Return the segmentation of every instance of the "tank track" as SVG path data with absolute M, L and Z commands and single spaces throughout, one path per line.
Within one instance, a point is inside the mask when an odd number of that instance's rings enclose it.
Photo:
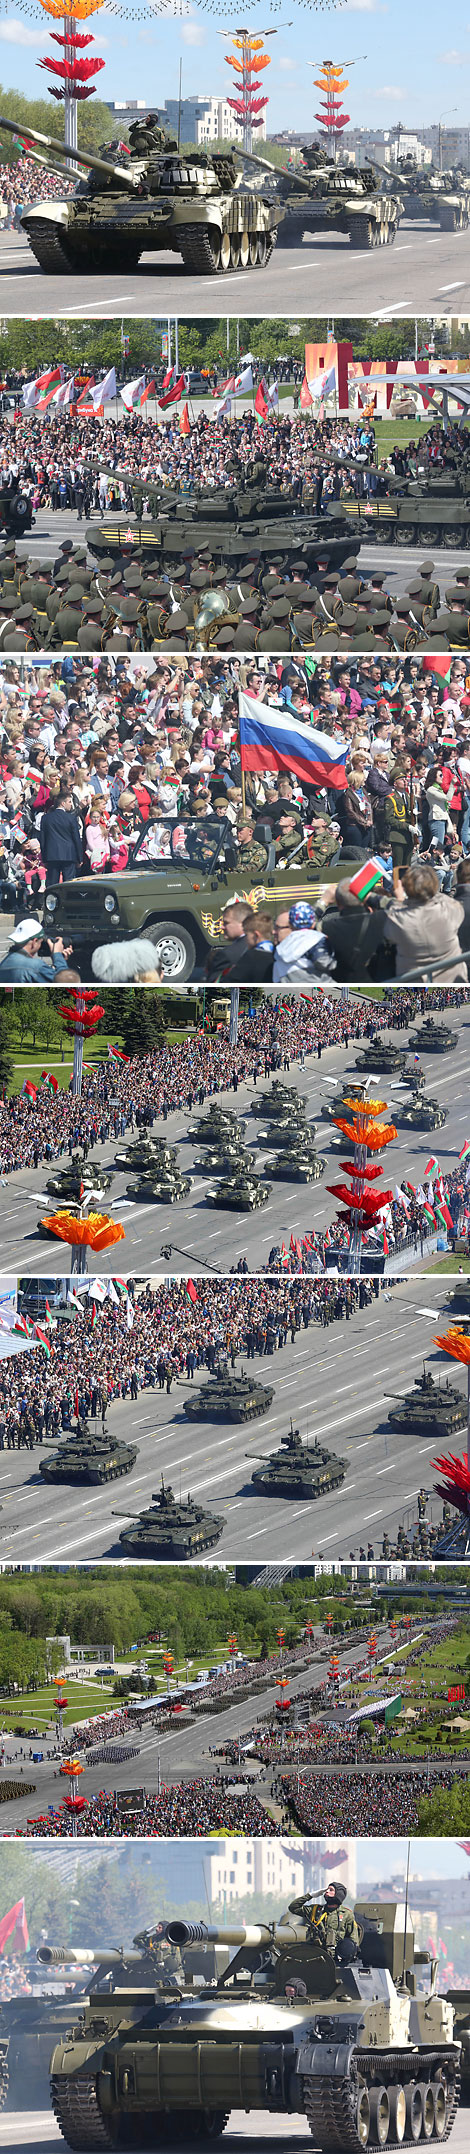
M 0 2110 L 5 2107 L 8 2098 L 9 2088 L 9 2069 L 7 2052 L 0 2057 Z
M 72 2149 L 86 2150 L 86 2154 L 92 2154 L 92 2150 L 113 2148 L 115 2143 L 110 2129 L 101 2113 L 98 2101 L 95 2077 L 81 2072 L 73 2077 L 52 2075 L 50 2085 L 52 2108 L 63 2137 Z
M 420 2082 L 428 2075 L 431 2080 L 436 2077 L 436 2052 L 425 2053 L 421 2051 L 387 2052 L 356 2051 L 351 2061 L 351 2074 L 335 2081 L 330 2075 L 303 2080 L 304 2109 L 315 2146 L 324 2154 L 349 2154 L 363 2146 L 356 2120 L 357 2099 L 360 2085 L 358 2066 L 367 2086 L 369 2082 L 391 2087 L 398 2082 L 405 2086 L 412 2081 L 410 2066 L 415 2062 Z M 458 2108 L 460 2095 L 460 2069 L 456 2059 L 454 2077 L 448 2092 L 445 2129 L 439 2140 L 434 2132 L 428 2144 L 444 2144 L 450 2135 Z M 391 2149 L 400 2144 L 390 2131 L 385 2145 Z M 411 2135 L 399 2142 L 404 2149 L 416 2145 Z M 449 2052 L 442 2051 L 444 2065 Z
M 34 227 L 34 239 L 28 230 L 27 235 L 28 243 L 41 269 L 47 273 L 73 274 L 73 266 L 61 244 L 58 234 L 48 221 L 36 219 Z

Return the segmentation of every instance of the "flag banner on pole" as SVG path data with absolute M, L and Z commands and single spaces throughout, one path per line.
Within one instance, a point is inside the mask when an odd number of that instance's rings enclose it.
M 38 1323 L 34 1327 L 35 1337 L 43 1347 L 48 1358 L 50 1358 L 53 1352 L 52 1346 L 46 1332 L 45 1333 Z
M 129 1057 L 116 1047 L 108 1043 L 108 1058 L 125 1063 L 129 1062 Z
M 35 1102 L 37 1097 L 37 1087 L 34 1086 L 30 1080 L 25 1079 L 22 1088 L 22 1094 L 26 1095 L 32 1102 Z
M 77 412 L 86 414 L 90 407 L 95 416 L 102 415 L 105 402 L 115 400 L 117 396 L 116 377 L 115 367 L 113 366 L 107 371 L 102 380 L 87 390 L 85 402 L 82 407 L 81 400 L 77 406 Z
M 179 428 L 181 436 L 188 436 L 191 431 L 191 426 L 189 416 L 188 405 L 187 401 L 185 401 L 179 420 Z
M 172 404 L 178 402 L 185 393 L 185 381 L 184 374 L 181 374 L 168 390 L 158 400 L 159 408 L 164 410 Z
M 379 856 L 373 856 L 349 879 L 349 887 L 352 894 L 361 900 L 365 900 L 368 895 L 378 884 L 382 879 L 386 864 Z
M 127 1326 L 128 1330 L 132 1330 L 134 1322 L 134 1306 L 128 1294 L 127 1299 L 126 1310 Z
M 253 376 L 251 365 L 244 368 L 235 376 L 233 383 L 234 394 L 252 394 L 253 388 Z
M 438 1170 L 438 1160 L 432 1154 L 424 1170 L 423 1180 L 433 1179 Z
M 124 405 L 127 411 L 131 411 L 136 405 L 140 405 L 140 401 L 142 392 L 145 387 L 145 377 L 143 374 L 124 384 L 119 391 L 120 398 Z
M 328 372 L 323 371 L 313 380 L 308 383 L 309 392 L 312 403 L 317 402 L 321 403 L 327 395 L 336 390 L 336 369 L 334 363 Z
M 241 762 L 244 772 L 261 772 L 265 770 L 283 770 L 321 788 L 326 786 L 338 791 L 347 789 L 346 762 L 350 754 L 349 742 L 341 746 L 332 738 L 295 718 L 293 714 L 278 709 L 239 691 Z
M 261 427 L 266 424 L 269 416 L 269 408 L 266 393 L 264 379 L 262 379 L 258 387 L 255 398 L 254 409 L 258 425 Z
M 11 1907 L 0 1922 L 0 1953 L 3 1953 L 5 1945 L 10 1937 L 15 1936 L 19 1946 L 25 1950 L 29 1948 L 28 1930 L 25 1912 L 25 1902 L 23 1898 Z
M 454 1228 L 454 1223 L 449 1208 L 445 1199 L 440 1198 L 436 1200 L 435 1209 L 437 1216 L 443 1225 L 453 1233 Z
M 464 1144 L 459 1154 L 459 1160 L 462 1164 L 470 1155 L 470 1140 L 465 1138 Z
M 78 1295 L 74 1289 L 69 1289 L 67 1293 L 67 1301 L 69 1305 L 81 1314 L 83 1314 L 83 1304 Z
M 41 1073 L 41 1086 L 43 1086 L 55 1095 L 58 1089 L 58 1081 L 54 1074 L 44 1069 Z
M 198 1298 L 196 1288 L 193 1280 L 188 1278 L 185 1282 L 185 1290 L 188 1298 L 192 1304 L 196 1303 Z

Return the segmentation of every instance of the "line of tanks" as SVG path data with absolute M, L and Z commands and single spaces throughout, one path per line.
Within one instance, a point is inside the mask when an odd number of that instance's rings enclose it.
M 48 2073 L 53 2111 L 66 2145 L 89 2154 L 103 2148 L 172 2143 L 178 2137 L 205 2143 L 220 2139 L 233 2108 L 268 2116 L 302 2117 L 320 2154 L 336 2148 L 399 2147 L 448 2140 L 461 2097 L 461 2066 L 468 2077 L 469 1994 L 457 1992 L 455 2025 L 454 1998 L 437 1992 L 438 1963 L 417 1947 L 410 1913 L 401 1902 L 358 1900 L 330 1939 L 325 1906 L 303 1893 L 275 1921 L 219 1926 L 179 1919 L 158 1927 L 164 1939 L 158 1958 L 150 1931 L 136 1939 L 136 1951 L 105 1950 L 85 1997 L 63 2009 L 19 2000 L 9 2010 L 7 2043 L 15 2072 L 23 2021 L 28 2061 L 33 2051 L 39 2067 L 39 2101 L 44 2100 Z M 76 1963 L 90 1974 L 95 1954 L 46 1944 L 37 1955 L 47 1966 Z

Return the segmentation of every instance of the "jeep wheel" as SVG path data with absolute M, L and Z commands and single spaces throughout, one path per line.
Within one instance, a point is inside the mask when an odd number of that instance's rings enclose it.
M 152 924 L 144 929 L 145 938 L 151 941 L 155 950 L 156 961 L 161 967 L 165 980 L 183 981 L 192 977 L 196 961 L 196 948 L 192 937 L 186 929 L 168 920 L 164 920 Z

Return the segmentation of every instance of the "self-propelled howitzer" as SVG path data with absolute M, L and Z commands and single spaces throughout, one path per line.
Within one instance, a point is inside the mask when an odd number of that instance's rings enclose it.
M 447 2139 L 458 2107 L 460 2044 L 453 2039 L 453 2007 L 436 1994 L 434 1962 L 427 1993 L 417 1994 L 417 1973 L 431 1956 L 415 1952 L 411 1921 L 400 1904 L 360 1902 L 338 1926 L 336 1947 L 327 1941 L 321 1910 L 308 1900 L 294 1902 L 279 1922 L 217 1928 L 178 1920 L 167 1925 L 167 1937 L 172 1945 L 227 1943 L 237 1950 L 215 1988 L 169 2002 L 165 2012 L 147 2007 L 138 2026 L 94 2000 L 66 2041 L 59 2043 L 51 2060 L 51 2099 L 58 2125 L 69 2146 L 91 2154 L 132 2136 L 134 2143 L 155 2143 L 168 2128 L 200 2141 L 219 2138 L 232 2109 L 305 2118 L 317 2150 L 361 2148 Z
M 278 205 L 241 183 L 236 161 L 229 149 L 209 155 L 199 150 L 183 155 L 157 124 L 154 114 L 145 123 L 137 122 L 129 129 L 129 153 L 121 144 L 99 157 L 77 149 L 72 159 L 89 175 L 79 183 L 75 194 L 60 201 L 46 199 L 27 208 L 20 221 L 40 268 L 56 274 L 85 271 L 130 273 L 137 267 L 142 252 L 179 252 L 187 269 L 197 274 L 265 266 L 272 253 L 281 212 Z M 57 170 L 57 163 L 71 157 L 66 144 L 28 127 L 26 140 L 49 154 L 38 161 Z M 17 136 L 22 127 L 1 117 L 0 129 Z

